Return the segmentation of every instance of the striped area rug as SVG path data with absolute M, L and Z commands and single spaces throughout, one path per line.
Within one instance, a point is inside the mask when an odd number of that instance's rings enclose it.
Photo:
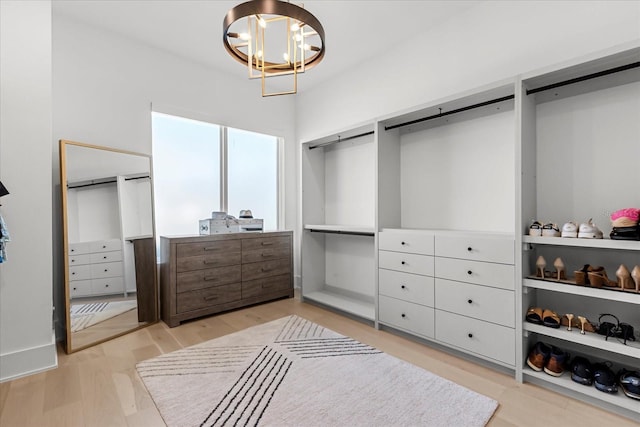
M 137 300 L 133 300 L 102 302 L 98 302 L 82 304 L 72 304 L 70 309 L 71 331 L 76 332 L 119 315 L 136 308 L 137 304 Z
M 168 427 L 258 425 L 277 426 L 484 426 L 497 408 L 497 402 L 415 366 L 297 316 L 290 316 L 138 363 L 137 370 Z

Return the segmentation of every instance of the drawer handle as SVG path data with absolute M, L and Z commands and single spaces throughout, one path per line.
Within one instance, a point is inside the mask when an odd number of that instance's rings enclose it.
M 472 247 L 468 247 L 467 250 L 470 252 L 472 252 L 473 248 L 472 250 Z
M 71 252 L 75 252 L 75 249 L 71 249 Z
M 107 256 L 103 256 L 103 259 L 107 259 Z
M 261 270 L 262 272 L 267 273 L 272 271 L 274 270 L 270 269 L 261 268 Z
M 468 337 L 471 338 L 473 338 L 473 334 L 472 333 L 468 333 Z
M 401 245 L 405 245 L 406 244 L 403 240 L 401 243 Z
M 104 269 L 104 272 L 108 272 L 108 269 Z
M 265 258 L 273 257 L 275 255 L 271 254 L 268 254 L 262 253 L 262 257 Z
M 473 303 L 472 299 L 468 299 L 468 303 L 471 304 Z
M 401 289 L 405 289 L 407 287 L 405 285 L 401 285 Z
M 205 260 L 204 259 L 203 264 L 208 265 L 212 264 L 216 264 L 216 261 L 211 261 Z
M 261 242 L 261 245 L 264 246 L 269 246 L 273 245 L 273 242 Z
M 70 274 L 74 275 L 77 273 L 73 272 Z
M 207 301 L 217 300 L 219 298 L 216 296 L 209 296 L 207 297 L 203 297 L 204 300 Z
M 75 259 L 72 259 L 71 261 L 72 263 L 75 262 Z
M 405 318 L 406 316 L 403 312 L 401 315 L 402 318 Z
M 73 290 L 76 291 L 77 289 L 78 288 L 74 287 Z
M 206 247 L 205 246 L 204 251 L 211 251 L 218 250 L 221 248 L 213 247 Z
M 406 264 L 405 261 L 401 261 L 401 264 L 404 265 Z
M 206 281 L 211 281 L 218 280 L 218 277 L 216 276 L 205 276 L 204 279 Z
M 472 275 L 472 271 L 470 270 L 468 270 L 467 273 L 468 275 Z
M 106 284 L 105 287 L 108 288 L 109 286 L 109 284 Z
M 102 248 L 104 249 L 108 246 L 105 245 L 103 245 Z

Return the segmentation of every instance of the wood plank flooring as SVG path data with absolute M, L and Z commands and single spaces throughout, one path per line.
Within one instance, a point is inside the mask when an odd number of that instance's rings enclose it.
M 70 355 L 59 350 L 59 365 L 57 369 L 0 384 L 0 427 L 70 427 L 131 426 L 152 427 L 164 425 L 161 417 L 135 370 L 135 364 L 140 361 L 288 315 L 296 314 L 343 334 L 361 341 L 499 401 L 500 407 L 490 422 L 489 426 L 545 426 L 616 427 L 639 426 L 631 420 L 614 415 L 581 402 L 532 385 L 518 383 L 510 376 L 448 354 L 312 305 L 300 302 L 297 298 L 291 298 L 193 321 L 171 329 L 162 322 Z

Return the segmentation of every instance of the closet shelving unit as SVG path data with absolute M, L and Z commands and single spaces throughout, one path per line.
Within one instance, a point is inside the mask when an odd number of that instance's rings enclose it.
M 375 161 L 375 146 L 374 123 L 370 122 L 332 133 L 301 143 L 303 227 L 301 249 L 302 299 L 320 304 L 353 315 L 371 322 L 375 322 Z
M 640 370 L 640 294 L 580 286 L 548 280 L 532 279 L 539 255 L 545 258 L 548 270 L 554 270 L 553 263 L 558 256 L 562 259 L 569 279 L 585 264 L 604 266 L 610 279 L 617 280 L 614 274 L 621 263 L 630 269 L 640 264 L 640 242 L 611 240 L 607 238 L 611 230 L 609 215 L 615 210 L 628 207 L 638 207 L 638 176 L 640 148 L 640 48 L 637 43 L 584 59 L 522 76 L 516 94 L 518 125 L 517 178 L 519 214 L 516 219 L 516 238 L 519 262 L 518 275 L 522 277 L 521 304 L 517 311 L 523 332 L 517 359 L 516 379 L 533 382 L 622 414 L 636 420 L 640 418 L 640 404 L 621 393 L 609 394 L 572 382 L 569 371 L 559 378 L 531 370 L 526 364 L 528 353 L 538 340 L 569 351 L 572 357 L 582 355 L 592 362 L 611 362 L 614 372 L 621 368 Z M 524 322 L 524 313 L 531 306 L 551 309 L 561 314 L 569 313 L 585 316 L 595 325 L 603 313 L 613 314 L 622 321 L 636 326 L 636 341 L 627 341 L 626 345 L 618 340 L 593 333 L 581 334 L 577 330 L 555 329 Z M 587 239 L 531 237 L 526 234 L 532 220 L 562 224 L 569 221 L 584 222 L 590 218 L 604 231 L 605 239 Z

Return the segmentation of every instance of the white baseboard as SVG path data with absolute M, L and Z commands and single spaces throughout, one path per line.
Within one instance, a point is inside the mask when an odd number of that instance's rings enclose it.
M 52 333 L 51 343 L 40 346 L 26 349 L 11 353 L 0 354 L 0 382 L 12 380 L 37 373 L 56 368 L 58 362 L 57 357 L 55 333 Z

